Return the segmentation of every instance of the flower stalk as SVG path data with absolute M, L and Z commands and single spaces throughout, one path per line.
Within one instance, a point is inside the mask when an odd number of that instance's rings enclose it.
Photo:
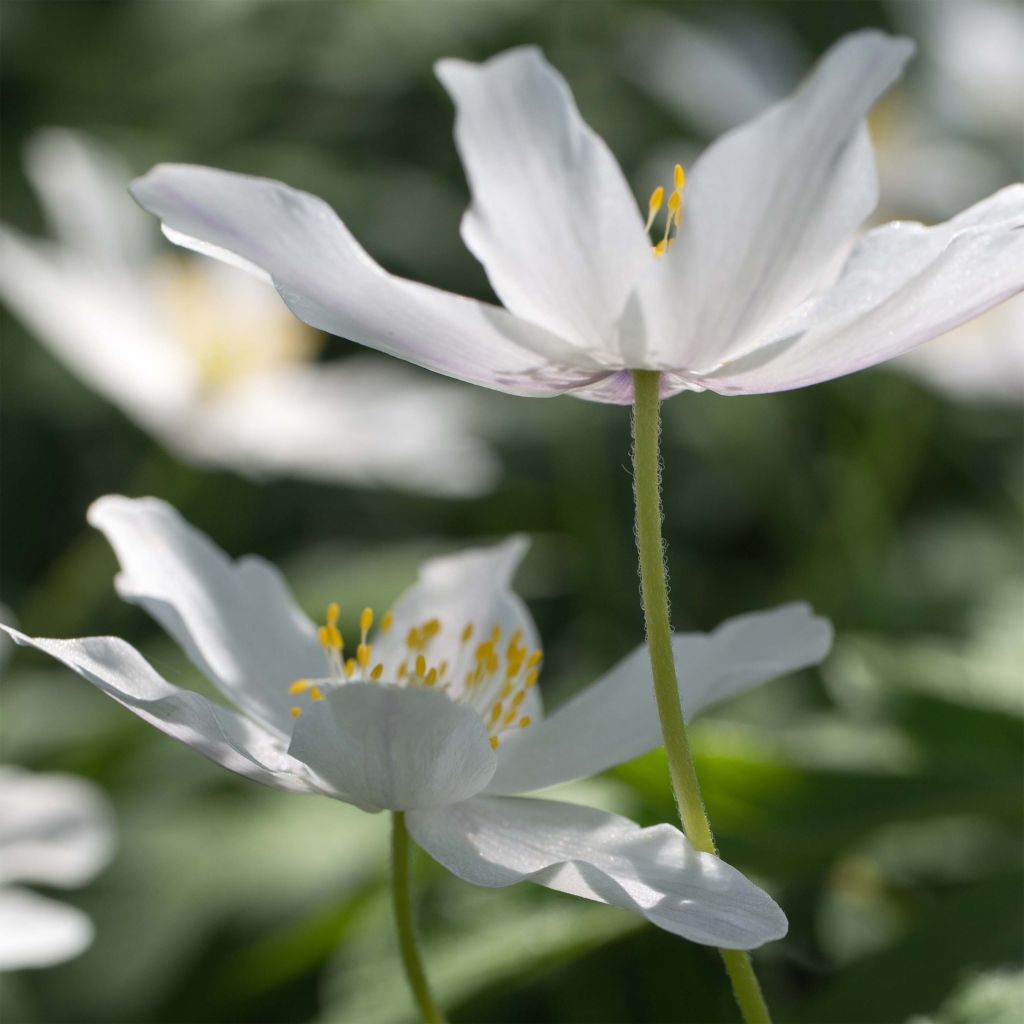
M 653 371 L 633 370 L 634 398 L 632 422 L 635 523 L 644 618 L 656 700 L 675 801 L 686 836 L 698 851 L 718 855 L 704 804 L 685 725 L 671 641 L 667 572 L 662 527 L 660 439 L 660 373 Z M 770 1016 L 748 954 L 743 950 L 720 950 L 745 1024 L 770 1024 Z
M 425 972 L 414 923 L 411 893 L 411 864 L 409 835 L 403 812 L 396 811 L 392 813 L 391 862 L 392 870 L 392 900 L 401 957 L 407 980 L 423 1024 L 445 1024 L 445 1018 L 433 998 Z

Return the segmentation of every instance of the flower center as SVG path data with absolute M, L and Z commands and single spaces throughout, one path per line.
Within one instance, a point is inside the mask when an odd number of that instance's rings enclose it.
M 479 637 L 475 623 L 467 622 L 459 628 L 457 645 L 438 643 L 446 628 L 437 616 L 409 628 L 401 645 L 388 637 L 394 626 L 394 614 L 389 611 L 381 618 L 379 626 L 380 642 L 375 645 L 370 636 L 375 617 L 372 608 L 364 608 L 359 619 L 359 639 L 354 656 L 345 657 L 345 640 L 338 626 L 341 612 L 337 603 L 328 605 L 324 624 L 319 629 L 319 640 L 327 659 L 328 677 L 322 680 L 296 679 L 287 689 L 291 695 L 317 701 L 325 699 L 325 690 L 353 682 L 379 683 L 406 688 L 411 687 L 436 688 L 455 702 L 469 705 L 483 719 L 492 749 L 498 748 L 502 734 L 530 726 L 532 719 L 521 711 L 528 692 L 537 684 L 543 654 L 540 649 L 531 651 L 523 644 L 523 630 L 517 630 L 506 639 L 498 625 L 492 625 Z M 443 645 L 449 656 L 438 657 L 431 649 Z M 304 710 L 298 705 L 291 707 L 291 717 L 298 718 Z
M 674 168 L 674 187 L 668 198 L 664 231 L 661 239 L 652 247 L 655 256 L 660 257 L 671 248 L 677 234 L 681 221 L 683 203 L 682 196 L 685 183 L 685 175 L 682 166 L 677 163 Z M 648 213 L 645 230 L 649 232 L 658 213 L 665 201 L 665 188 L 659 185 L 652 193 L 649 200 Z

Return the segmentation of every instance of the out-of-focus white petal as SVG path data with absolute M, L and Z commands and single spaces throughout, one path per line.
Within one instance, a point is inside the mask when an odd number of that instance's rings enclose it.
M 298 365 L 249 377 L 211 398 L 195 412 L 186 435 L 178 440 L 202 463 L 231 465 L 258 476 L 284 474 L 341 483 L 386 487 L 432 495 L 469 498 L 491 489 L 499 473 L 496 455 L 477 433 L 478 409 L 470 393 L 392 361 L 370 356 L 348 359 L 339 364 Z
M 651 258 L 650 244 L 635 200 L 619 166 L 606 144 L 583 122 L 566 82 L 533 46 L 508 51 L 480 64 L 448 59 L 437 63 L 437 74 L 458 108 L 454 135 L 474 198 L 461 226 L 465 243 L 485 267 L 493 288 L 510 311 L 590 350 L 614 353 L 615 326 L 634 283 Z
M 740 358 L 702 375 L 707 388 L 727 394 L 769 392 L 800 387 L 838 377 L 897 356 L 969 320 L 1024 289 L 1024 185 L 1011 185 L 943 224 L 927 227 L 914 223 L 894 223 L 872 230 L 858 243 L 834 286 L 798 309 L 780 325 L 774 337 Z
M 109 802 L 99 788 L 83 779 L 67 774 L 37 774 L 11 766 L 0 766 L 0 886 L 13 882 L 34 882 L 63 887 L 74 887 L 85 883 L 101 870 L 110 859 L 114 846 L 113 815 Z
M 646 648 L 640 646 L 603 676 L 541 722 L 509 737 L 499 748 L 499 765 L 486 792 L 502 794 L 526 792 L 595 774 L 660 746 L 662 740 Z M 831 646 L 832 630 L 828 621 L 815 616 L 807 605 L 791 604 L 769 611 L 746 614 L 726 621 L 710 634 L 680 634 L 672 638 L 682 706 L 687 719 L 714 704 L 782 675 L 821 662 Z
M 863 120 L 866 111 L 895 79 L 914 49 L 911 43 L 872 30 L 846 36 L 824 56 L 808 80 L 788 99 L 716 141 L 699 159 L 688 176 L 682 224 L 675 246 L 651 267 L 644 291 L 668 289 L 672 294 L 671 313 L 663 323 L 650 323 L 650 364 L 680 367 L 715 366 L 772 329 L 790 310 L 816 292 L 858 227 L 876 205 L 878 186 L 869 142 Z
M 298 678 L 323 676 L 327 665 L 313 625 L 295 603 L 280 573 L 265 561 L 251 556 L 234 561 L 166 503 L 154 498 L 133 499 L 110 495 L 94 502 L 89 511 L 89 522 L 103 532 L 114 549 L 122 569 L 115 582 L 120 596 L 144 607 L 185 650 L 197 667 L 243 711 L 285 736 L 291 730 L 289 684 Z
M 94 928 L 88 917 L 76 908 L 19 888 L 0 889 L 0 971 L 48 967 L 76 957 L 86 950 L 93 942 Z
M 447 375 L 510 393 L 540 396 L 557 394 L 601 376 L 602 368 L 577 349 L 542 328 L 514 318 L 505 310 L 388 274 L 369 257 L 326 203 L 316 197 L 273 181 L 188 165 L 160 165 L 134 183 L 131 190 L 140 203 L 162 220 L 173 241 L 218 257 L 228 252 L 269 273 L 282 297 L 296 315 L 311 325 Z
M 422 565 L 417 581 L 404 592 L 392 608 L 394 623 L 387 636 L 378 641 L 378 656 L 387 663 L 396 664 L 402 660 L 404 643 L 408 630 L 432 619 L 440 620 L 440 631 L 431 642 L 428 652 L 430 665 L 446 661 L 451 668 L 450 693 L 458 699 L 465 693 L 464 673 L 473 666 L 472 654 L 478 643 L 488 640 L 495 626 L 501 631 L 497 651 L 503 652 L 511 638 L 518 633 L 519 643 L 531 653 L 541 647 L 536 627 L 523 601 L 511 588 L 511 581 L 528 548 L 528 541 L 522 537 L 513 537 L 495 546 L 469 549 L 429 560 Z M 532 687 L 528 692 L 520 712 L 536 720 L 542 714 L 538 687 Z M 463 642 L 463 632 L 467 626 L 472 626 L 472 637 Z
M 383 684 L 353 682 L 342 686 L 306 706 L 294 727 L 289 753 L 326 779 L 344 799 L 369 812 L 436 807 L 461 801 L 481 791 L 493 775 L 496 760 L 481 717 L 469 707 L 452 702 L 444 693 L 418 688 L 404 688 Z
M 979 401 L 1024 403 L 1024 297 L 1017 297 L 950 332 L 909 352 L 894 363 L 892 368 L 901 370 L 926 382 L 944 395 L 959 401 Z
M 46 128 L 32 135 L 25 152 L 26 174 L 60 243 L 70 251 L 92 263 L 98 260 L 108 266 L 130 271 L 154 256 L 159 236 L 145 216 L 132 201 L 126 187 L 132 176 L 130 169 L 99 143 L 79 133 L 63 128 Z
M 19 645 L 33 647 L 51 655 L 144 720 L 231 771 L 276 788 L 298 792 L 331 792 L 329 786 L 320 784 L 307 769 L 286 754 L 280 737 L 262 728 L 253 721 L 194 692 L 176 687 L 162 678 L 134 648 L 118 638 L 100 637 L 66 640 L 29 637 L 9 627 L 0 625 Z
M 454 806 L 408 814 L 410 833 L 428 853 L 459 877 L 474 884 L 500 888 L 526 879 L 547 887 L 638 913 L 659 927 L 693 941 L 722 948 L 753 948 L 783 936 L 788 928 L 785 915 L 772 898 L 714 855 L 696 852 L 679 830 L 665 824 L 643 829 L 630 820 L 591 808 L 544 800 L 481 796 Z
M 110 399 L 144 427 L 157 432 L 169 431 L 189 407 L 194 396 L 194 374 L 184 352 L 174 344 L 148 294 L 146 281 L 120 268 L 91 261 L 87 256 L 31 240 L 0 224 L 0 298 L 49 350 L 94 390 Z

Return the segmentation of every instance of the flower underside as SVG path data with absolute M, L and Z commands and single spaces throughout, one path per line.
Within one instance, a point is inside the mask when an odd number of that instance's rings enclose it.
M 502 734 L 530 726 L 532 718 L 520 711 L 529 690 L 538 683 L 542 650 L 531 651 L 523 643 L 523 629 L 518 629 L 505 641 L 500 626 L 494 625 L 485 631 L 486 639 L 475 642 L 476 626 L 471 621 L 460 627 L 456 652 L 453 657 L 437 659 L 430 652 L 445 628 L 440 619 L 435 616 L 409 628 L 400 647 L 389 635 L 394 627 L 394 614 L 389 611 L 380 620 L 381 641 L 375 646 L 370 639 L 375 617 L 372 608 L 364 608 L 359 618 L 359 639 L 354 656 L 345 657 L 345 640 L 339 628 L 340 606 L 333 602 L 327 607 L 325 624 L 318 629 L 319 640 L 326 656 L 328 675 L 321 679 L 296 679 L 288 688 L 289 694 L 317 701 L 325 699 L 325 691 L 351 682 L 374 683 L 402 688 L 420 687 L 444 692 L 453 702 L 470 706 L 483 719 L 492 749 L 498 748 Z M 304 708 L 296 704 L 290 711 L 292 718 L 300 717 Z

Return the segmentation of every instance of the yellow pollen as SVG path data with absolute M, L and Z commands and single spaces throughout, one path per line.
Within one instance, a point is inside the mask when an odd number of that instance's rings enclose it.
M 324 648 L 337 651 L 341 649 L 343 645 L 342 636 L 336 625 L 329 623 L 319 628 L 319 639 L 321 644 Z
M 371 672 L 371 679 L 378 682 L 383 675 L 384 667 L 383 663 L 378 663 Z
M 361 634 L 364 641 L 366 635 L 372 627 L 374 616 L 372 609 L 366 606 L 361 613 L 359 622 Z
M 421 678 L 425 677 L 427 669 L 426 668 L 426 658 L 421 654 L 417 656 L 415 664 L 415 674 Z
M 406 660 L 400 663 L 397 674 L 398 681 L 404 679 L 408 673 L 408 664 Z
M 389 610 L 382 618 L 380 626 L 382 632 L 387 633 L 391 628 L 394 622 L 394 616 L 393 612 Z
M 340 605 L 336 602 L 332 602 L 327 606 L 326 616 L 326 620 L 329 625 L 336 625 L 340 617 Z
M 442 660 L 438 668 L 438 673 L 440 678 L 444 679 L 447 675 L 449 667 L 449 664 L 447 660 Z
M 441 624 L 440 620 L 436 618 L 432 618 L 423 624 L 422 631 L 423 635 L 426 640 L 430 640 L 441 631 Z
M 539 678 L 539 673 L 536 671 L 532 671 L 527 676 L 525 682 L 525 687 L 529 688 L 535 685 Z
M 685 173 L 681 165 L 677 163 L 674 168 L 674 185 L 676 190 L 680 191 L 684 188 L 685 182 Z
M 307 680 L 303 679 L 296 679 L 288 688 L 288 693 L 291 695 L 298 695 L 304 692 L 311 687 L 312 684 Z
M 496 736 L 492 736 L 488 739 L 492 750 L 497 750 L 499 745 L 499 738 Z
M 657 243 L 653 248 L 654 255 L 658 257 L 662 256 L 666 250 L 666 241 L 662 240 Z
M 539 664 L 543 657 L 543 653 L 542 650 L 536 650 L 528 657 L 526 664 L 528 668 L 534 668 Z
M 471 640 L 474 631 L 474 627 L 472 623 L 467 623 L 462 632 L 461 637 L 461 643 L 466 644 Z
M 290 715 L 294 720 L 300 717 L 302 713 L 302 709 L 299 707 L 292 707 L 290 710 Z
M 531 724 L 532 720 L 529 716 L 524 716 L 520 718 L 518 725 L 522 728 L 527 728 Z
M 504 699 L 511 695 L 513 691 L 513 685 L 511 681 L 506 681 L 499 695 L 500 699 Z
M 346 660 L 344 667 L 345 675 L 347 679 L 351 679 L 356 669 L 356 661 L 352 657 Z
M 320 701 L 324 699 L 324 694 L 318 687 L 312 686 L 309 691 L 309 694 L 312 700 L 316 701 Z
M 500 700 L 495 702 L 491 710 L 489 724 L 492 725 L 500 718 L 503 708 L 502 702 Z
M 645 226 L 645 230 L 649 231 L 652 224 L 657 213 L 661 207 L 664 200 L 665 190 L 663 186 L 658 186 L 652 193 L 649 200 L 647 221 Z
M 428 686 L 434 686 L 438 677 L 437 668 L 431 668 L 425 678 L 425 684 Z
M 372 656 L 372 646 L 362 643 L 357 646 L 356 660 L 360 668 L 364 669 L 368 666 Z

